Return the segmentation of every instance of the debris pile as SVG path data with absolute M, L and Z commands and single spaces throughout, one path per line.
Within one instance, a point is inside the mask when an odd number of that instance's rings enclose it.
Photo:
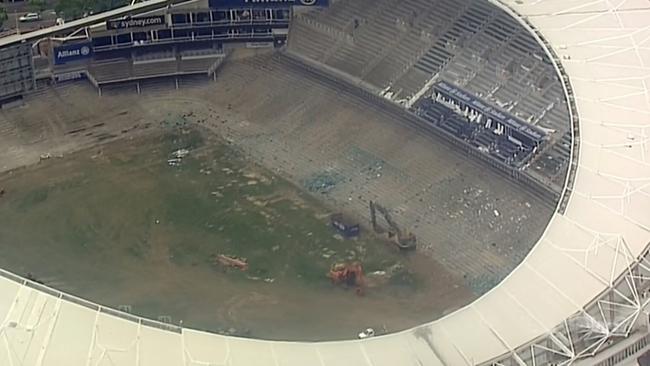
M 190 150 L 186 149 L 179 149 L 171 153 L 172 156 L 173 157 L 167 160 L 169 166 L 179 166 L 182 161 L 182 159 L 188 155 Z
M 315 175 L 311 178 L 305 181 L 304 186 L 308 191 L 317 193 L 326 194 L 335 188 L 336 184 L 340 182 L 343 179 L 335 173 L 329 172 L 321 173 Z
M 238 270 L 246 271 L 248 268 L 248 263 L 246 258 L 229 255 L 220 254 L 215 256 L 214 260 L 215 264 L 218 264 L 226 267 L 240 269 Z

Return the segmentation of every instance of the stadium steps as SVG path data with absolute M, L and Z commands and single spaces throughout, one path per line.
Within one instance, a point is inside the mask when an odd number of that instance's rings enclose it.
M 298 16 L 292 30 L 292 37 L 290 37 L 290 48 L 307 57 L 324 63 L 354 76 L 363 78 L 372 85 L 382 87 L 396 78 L 395 74 L 402 74 L 413 62 L 413 53 L 418 54 L 423 46 L 421 35 L 435 32 L 441 25 L 441 21 L 436 21 L 437 1 L 409 0 L 398 2 L 394 0 L 383 0 L 372 5 L 372 12 L 366 1 L 343 1 L 332 4 L 332 9 Z M 316 29 L 316 34 L 305 35 L 306 31 L 301 23 L 301 18 L 308 18 L 352 35 L 355 43 L 341 42 L 331 37 L 325 46 L 315 46 L 311 49 L 304 43 L 308 37 L 310 43 L 320 43 L 313 40 L 321 37 L 322 29 Z M 442 0 L 444 9 L 453 12 L 457 5 L 448 0 Z M 363 17 L 357 16 L 361 12 L 354 13 L 355 7 L 368 8 Z M 357 30 L 352 26 L 355 19 L 360 22 Z M 332 18 L 345 19 L 338 23 L 331 22 Z M 349 5 L 351 9 L 341 9 L 342 5 Z M 393 60 L 404 56 L 396 62 Z M 399 48 L 406 43 L 407 47 Z M 411 42 L 403 42 L 407 38 Z M 367 74 L 372 76 L 364 78 Z
M 155 62 L 139 63 L 134 63 L 133 68 L 132 77 L 137 78 L 148 77 L 165 76 L 177 73 L 178 71 L 178 64 L 176 60 L 172 60 L 160 61 Z
M 456 83 L 493 104 L 499 104 L 521 118 L 557 130 L 559 136 L 568 129 L 566 105 L 560 84 L 555 72 L 533 37 L 506 13 L 483 2 L 470 0 L 381 0 L 373 2 L 368 0 L 343 0 L 332 3 L 330 8 L 298 15 L 292 25 L 289 47 L 292 51 L 361 79 L 381 90 L 390 85 L 394 99 L 407 98 L 419 91 L 435 76 Z M 301 18 L 323 24 L 321 27 L 308 26 L 300 22 Z M 358 29 L 352 29 L 356 18 L 359 22 Z M 414 12 L 419 13 L 412 20 L 408 17 Z M 567 153 L 559 149 L 558 154 Z M 348 42 L 353 37 L 354 43 Z
M 143 80 L 139 82 L 139 90 L 141 94 L 156 95 L 165 96 L 170 94 L 170 90 L 176 90 L 176 78 L 164 77 L 162 78 L 150 78 Z
M 403 29 L 399 29 L 395 32 L 399 35 L 390 46 L 384 45 L 383 50 L 380 54 L 376 55 L 374 59 L 364 67 L 361 73 L 361 77 L 368 82 L 382 88 L 393 82 L 395 75 L 405 68 L 408 67 L 415 55 L 422 53 L 424 49 L 428 47 L 430 41 L 427 37 L 423 37 L 423 34 L 430 34 L 432 27 L 422 24 L 422 18 L 427 16 L 434 9 L 436 5 L 435 1 L 432 3 L 415 0 L 403 2 L 399 7 L 401 11 L 393 15 L 395 20 L 401 20 Z
M 210 78 L 206 77 L 203 75 L 196 74 L 194 75 L 184 75 L 178 78 L 178 85 L 179 89 L 186 88 L 191 88 L 199 86 L 204 86 L 214 81 Z
M 182 58 L 180 62 L 178 71 L 182 74 L 187 73 L 204 73 L 207 75 L 209 70 L 215 63 L 220 61 L 221 57 L 214 56 L 216 57 L 190 58 L 192 59 Z
M 302 21 L 300 17 L 297 17 L 291 24 L 288 47 L 293 51 L 313 60 L 322 61 L 328 51 L 336 45 L 337 40 L 330 35 L 315 29 Z
M 320 13 L 308 13 L 304 15 L 322 23 L 340 30 L 348 32 L 352 29 L 355 19 L 359 21 L 368 20 L 374 18 L 375 14 L 385 8 L 387 5 L 396 0 L 341 0 L 331 4 L 330 8 Z
M 116 81 L 121 80 L 126 80 L 130 77 L 131 71 L 130 72 L 131 65 L 129 60 L 118 60 L 120 61 L 115 61 L 103 63 L 99 63 L 91 64 L 89 68 L 89 72 L 99 83 Z
M 15 123 L 11 121 L 10 121 L 0 114 L 0 136 L 15 136 L 17 133 L 17 128 Z

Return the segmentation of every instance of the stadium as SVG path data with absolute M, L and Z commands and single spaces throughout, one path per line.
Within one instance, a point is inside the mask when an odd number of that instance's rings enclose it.
M 650 276 L 650 174 L 648 132 L 650 125 L 650 4 L 645 0 L 489 0 L 277 0 L 149 0 L 34 31 L 0 38 L 0 145 L 1 153 L 0 205 L 2 253 L 0 264 L 1 365 L 21 365 L 635 365 L 649 365 L 650 336 L 646 277 Z M 280 187 L 292 204 L 282 208 L 315 241 L 324 225 L 304 220 L 306 206 L 321 204 L 374 227 L 379 215 L 396 250 L 375 252 L 358 239 L 354 250 L 336 248 L 349 240 L 328 241 L 313 254 L 325 266 L 332 258 L 354 260 L 379 263 L 372 274 L 383 277 L 392 268 L 413 266 L 415 290 L 381 295 L 381 285 L 370 287 L 364 297 L 330 288 L 280 287 L 283 279 L 273 267 L 237 283 L 255 295 L 220 304 L 232 281 L 225 279 L 218 290 L 205 285 L 216 273 L 202 270 L 202 262 L 179 250 L 159 254 L 160 272 L 170 274 L 175 263 L 188 273 L 185 281 L 146 272 L 134 258 L 128 268 L 91 245 L 91 231 L 103 227 L 92 211 L 114 209 L 131 222 L 130 212 L 145 204 L 156 209 L 145 215 L 158 241 L 175 238 L 175 227 L 197 242 L 204 240 L 196 221 L 208 232 L 225 230 L 204 217 L 216 208 L 184 194 L 221 175 L 229 177 L 201 188 L 217 205 L 229 198 L 229 188 L 246 199 L 223 209 L 230 216 L 247 214 L 245 200 L 278 228 L 249 240 L 260 247 L 280 231 L 283 242 L 246 259 L 220 254 L 211 262 L 228 267 L 227 276 L 255 270 L 256 262 L 280 257 L 295 231 L 272 215 L 276 197 L 259 186 Z M 226 305 L 229 313 L 262 325 L 266 310 L 278 318 L 247 334 L 221 331 L 201 314 Z M 126 302 L 153 296 L 168 307 L 137 313 Z M 116 219 L 108 229 L 125 231 L 103 239 L 111 245 L 129 239 L 131 227 Z M 173 312 L 176 297 L 187 297 L 194 307 L 173 317 L 156 315 Z M 363 324 L 386 329 L 375 337 L 355 339 Z M 86 230 L 69 235 L 55 229 L 78 219 Z M 156 250 L 148 243 L 129 249 L 135 259 Z M 344 236 L 357 234 L 341 219 L 331 224 Z M 323 281 L 320 268 L 296 271 Z M 321 308 L 303 313 L 301 307 L 318 307 L 300 296 L 317 298 Z M 119 272 L 119 281 L 105 282 L 104 272 Z M 46 278 L 53 273 L 69 273 L 65 282 Z M 149 280 L 175 282 L 175 288 L 158 287 Z M 253 226 L 242 225 L 237 233 L 253 232 Z M 385 266 L 386 258 L 396 258 L 398 265 Z M 113 192 L 104 198 L 99 192 L 102 187 Z M 260 302 L 248 312 L 239 309 Z

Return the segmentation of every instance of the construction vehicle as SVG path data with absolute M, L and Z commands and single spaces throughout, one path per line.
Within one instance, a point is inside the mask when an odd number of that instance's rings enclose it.
M 334 284 L 343 284 L 349 287 L 354 287 L 357 294 L 359 295 L 363 294 L 364 278 L 362 264 L 357 262 L 347 264 L 341 263 L 333 264 L 328 274 L 328 276 Z
M 382 233 L 383 231 L 377 223 L 377 212 L 382 216 L 383 216 L 388 226 L 388 238 L 392 240 L 395 245 L 401 250 L 412 250 L 416 248 L 416 236 L 411 232 L 402 230 L 392 218 L 388 210 L 384 207 L 377 203 L 370 201 L 369 203 L 371 222 L 373 229 L 376 233 Z
M 331 215 L 330 220 L 332 226 L 342 235 L 347 238 L 355 237 L 359 236 L 360 230 L 360 225 L 347 218 L 341 213 L 338 213 Z

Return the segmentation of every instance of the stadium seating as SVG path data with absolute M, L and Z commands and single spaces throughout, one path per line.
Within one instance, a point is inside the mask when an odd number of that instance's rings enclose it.
M 502 108 L 522 120 L 550 131 L 550 146 L 537 153 L 534 158 L 545 163 L 534 161 L 532 174 L 541 174 L 545 180 L 563 181 L 560 167 L 568 162 L 570 151 L 566 140 L 570 138 L 567 107 L 561 85 L 552 64 L 531 34 L 505 12 L 482 1 L 462 0 L 342 0 L 332 3 L 330 8 L 297 15 L 293 22 L 289 42 L 290 51 L 332 67 L 364 81 L 378 90 L 390 91 L 389 97 L 397 101 L 407 101 L 409 105 L 416 105 L 417 100 L 431 94 L 428 89 L 434 80 L 441 79 L 457 85 L 495 106 Z M 511 156 L 516 162 L 523 156 L 505 142 L 491 144 L 491 148 L 504 160 Z M 450 123 L 440 127 L 460 133 L 460 127 Z M 480 145 L 490 143 L 481 136 Z M 432 111 L 428 116 L 435 116 L 438 112 Z
M 191 49 L 183 50 L 179 51 L 179 56 L 184 59 L 192 59 L 209 57 L 218 57 L 224 55 L 223 49 L 219 48 L 201 48 L 197 49 Z
M 129 80 L 131 73 L 131 64 L 129 60 L 123 59 L 111 61 L 91 64 L 89 67 L 89 72 L 98 83 L 119 81 L 122 80 Z
M 134 52 L 133 57 L 134 63 L 141 63 L 163 61 L 168 61 L 176 59 L 176 55 L 173 49 L 169 48 L 171 49 L 154 52 L 149 51 L 145 52 Z
M 135 78 L 152 77 L 172 75 L 176 73 L 178 68 L 178 64 L 175 58 L 171 60 L 165 60 L 156 62 L 136 63 L 133 64 L 133 68 L 132 77 Z
M 223 50 L 218 48 L 199 48 L 182 50 L 178 51 L 170 47 L 169 49 L 164 49 L 153 52 L 133 52 L 131 58 L 123 58 L 91 63 L 89 70 L 91 78 L 99 84 L 105 84 L 154 78 L 165 76 L 196 74 L 209 74 L 224 57 Z
M 342 35 L 337 33 L 331 33 L 326 31 L 313 29 L 314 24 L 319 24 L 317 23 L 308 21 L 300 21 L 299 17 L 290 25 L 293 33 L 301 36 L 291 37 L 289 39 L 289 44 L 292 49 L 298 50 L 299 53 L 308 58 L 315 60 L 322 60 L 328 52 L 337 41 L 335 37 Z M 312 34 L 311 36 L 307 37 L 301 35 Z M 343 38 L 342 42 L 346 40 Z
M 217 57 L 205 57 L 203 58 L 198 58 L 182 59 L 179 66 L 179 72 L 183 74 L 194 73 L 202 73 L 207 74 L 209 69 L 217 62 L 221 59 Z

